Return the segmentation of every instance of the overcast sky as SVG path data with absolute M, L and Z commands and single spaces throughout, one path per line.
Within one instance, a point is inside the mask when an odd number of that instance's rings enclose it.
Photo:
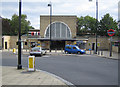
M 37 29 L 41 28 L 40 27 L 40 15 L 49 15 L 49 7 L 47 6 L 50 1 L 52 2 L 52 14 L 55 15 L 75 15 L 79 17 L 81 16 L 85 16 L 87 15 L 91 16 L 95 18 L 96 16 L 96 0 L 92 0 L 92 2 L 89 2 L 89 0 L 22 0 L 22 14 L 26 14 L 27 15 L 27 19 L 31 22 L 31 25 Z M 99 21 L 106 13 L 110 13 L 110 15 L 115 19 L 113 20 L 118 20 L 118 4 L 119 0 L 98 0 L 99 4 Z M 0 15 L 4 18 L 9 18 L 10 20 L 13 14 L 17 14 L 18 16 L 19 12 L 18 14 L 19 9 L 18 11 L 19 4 L 18 1 L 20 0 L 1 0 L 0 2 L 3 2 L 1 3 L 0 4 L 0 11 L 2 10 L 2 12 L 0 12 L 3 15 Z

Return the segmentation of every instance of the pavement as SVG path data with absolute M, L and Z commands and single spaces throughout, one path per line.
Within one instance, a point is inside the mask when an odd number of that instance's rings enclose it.
M 31 72 L 24 68 L 20 70 L 16 70 L 18 69 L 16 67 L 12 67 L 2 66 L 2 85 L 47 85 L 51 86 L 56 85 L 65 85 L 63 86 L 68 87 L 69 84 L 63 80 L 61 80 L 59 76 L 59 79 L 57 76 L 53 76 L 53 75 L 44 71 L 38 70 L 34 71 L 36 72 Z
M 95 55 L 103 58 L 115 59 L 119 59 L 120 55 L 120 53 L 114 52 L 112 52 L 112 56 L 110 58 L 110 51 L 98 51 L 97 54 L 94 54 L 94 51 L 91 51 L 91 54 L 90 51 L 87 51 L 87 54 L 91 55 Z

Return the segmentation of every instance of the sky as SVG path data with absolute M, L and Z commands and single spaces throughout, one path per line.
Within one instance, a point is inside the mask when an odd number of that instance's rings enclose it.
M 36 29 L 40 29 L 40 15 L 49 15 L 50 13 L 50 7 L 49 9 L 48 5 L 51 1 L 52 5 L 52 15 L 76 15 L 78 17 L 84 16 L 83 17 L 88 15 L 94 17 L 95 19 L 96 15 L 96 0 L 92 0 L 92 2 L 89 2 L 89 0 L 21 0 L 22 2 L 22 14 L 26 14 L 27 16 L 27 21 L 28 19 L 31 23 L 31 27 L 32 26 Z M 114 20 L 118 21 L 118 4 L 119 0 L 98 0 L 99 8 L 98 7 L 99 14 L 98 12 L 99 18 L 98 16 L 99 20 L 106 14 L 109 13 L 114 19 Z M 17 14 L 18 16 L 19 12 L 19 0 L 0 0 L 0 13 L 3 18 L 6 18 L 11 19 L 11 18 L 13 14 Z

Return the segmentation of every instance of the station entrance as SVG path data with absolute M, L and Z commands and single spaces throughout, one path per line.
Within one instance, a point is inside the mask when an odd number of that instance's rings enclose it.
M 65 45 L 65 41 L 51 41 L 51 49 L 53 50 L 57 49 L 58 50 L 64 49 Z

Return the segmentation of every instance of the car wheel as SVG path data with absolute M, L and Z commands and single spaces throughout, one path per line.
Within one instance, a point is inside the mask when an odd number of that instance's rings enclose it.
M 43 55 L 40 54 L 39 56 L 41 57 Z
M 76 53 L 79 54 L 81 54 L 81 52 Z

